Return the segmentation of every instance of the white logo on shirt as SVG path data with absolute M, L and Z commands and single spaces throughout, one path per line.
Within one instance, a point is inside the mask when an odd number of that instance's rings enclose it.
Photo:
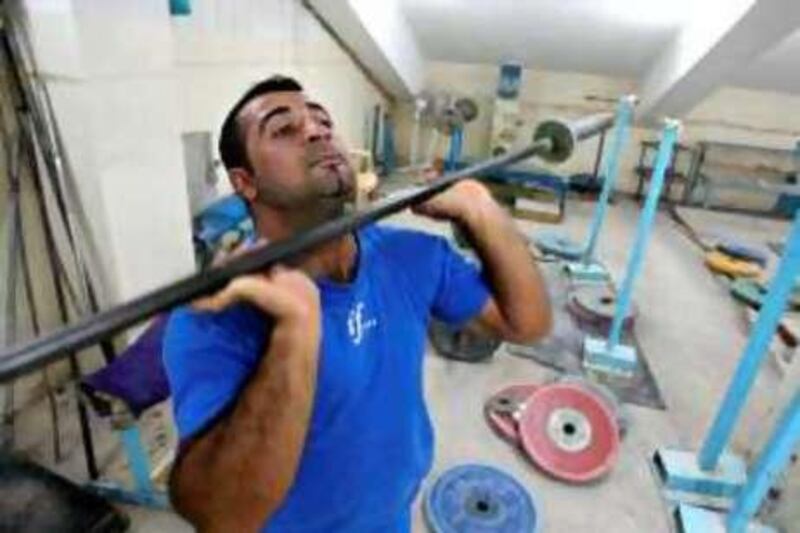
M 364 306 L 363 302 L 359 302 L 350 310 L 347 321 L 348 331 L 352 341 L 355 345 L 359 345 L 362 341 L 366 332 L 377 325 L 377 320 L 373 318 L 369 319 L 364 319 Z

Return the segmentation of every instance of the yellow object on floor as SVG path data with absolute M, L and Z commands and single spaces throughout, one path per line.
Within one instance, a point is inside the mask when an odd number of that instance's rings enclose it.
M 705 259 L 706 266 L 713 272 L 734 277 L 756 278 L 762 274 L 762 269 L 757 263 L 734 258 L 719 251 L 713 251 L 706 254 Z

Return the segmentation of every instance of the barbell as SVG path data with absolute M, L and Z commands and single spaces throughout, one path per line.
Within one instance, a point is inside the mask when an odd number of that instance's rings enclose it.
M 0 353 L 0 383 L 61 359 L 76 351 L 89 347 L 152 316 L 220 289 L 233 278 L 262 270 L 312 249 L 326 242 L 345 235 L 365 225 L 425 201 L 464 179 L 481 176 L 491 170 L 510 165 L 535 156 L 550 162 L 562 162 L 570 156 L 577 142 L 598 134 L 613 125 L 614 117 L 612 113 L 600 113 L 571 121 L 549 120 L 537 127 L 532 142 L 525 147 L 442 176 L 424 185 L 410 187 L 376 202 L 364 210 L 353 212 L 310 229 L 294 236 L 248 252 L 220 266 L 190 276 L 116 306 L 84 318 L 74 324 L 39 337 L 24 345 L 11 347 Z

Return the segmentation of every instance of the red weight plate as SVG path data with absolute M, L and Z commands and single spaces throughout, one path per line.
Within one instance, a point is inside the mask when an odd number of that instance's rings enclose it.
M 518 423 L 520 441 L 523 448 L 534 464 L 553 477 L 572 483 L 585 483 L 596 479 L 608 473 L 615 463 L 619 446 L 619 433 L 616 420 L 604 402 L 596 393 L 573 383 L 556 383 L 539 387 L 529 398 Z
M 508 399 L 508 403 L 515 404 L 525 404 L 529 397 L 538 387 L 538 385 L 532 384 L 515 384 L 507 387 L 499 391 L 490 397 L 484 405 L 484 414 L 488 424 L 495 432 L 500 437 L 510 443 L 516 445 L 519 441 L 519 437 L 517 428 L 518 424 L 513 414 L 504 409 L 497 409 L 497 407 L 503 405 L 504 399 Z
M 585 286 L 579 286 L 570 291 L 567 301 L 567 309 L 579 323 L 597 327 L 605 331 L 610 329 L 616 309 L 616 295 L 609 289 L 605 287 Z M 632 304 L 623 322 L 623 328 L 630 329 L 633 325 L 637 312 L 636 303 Z

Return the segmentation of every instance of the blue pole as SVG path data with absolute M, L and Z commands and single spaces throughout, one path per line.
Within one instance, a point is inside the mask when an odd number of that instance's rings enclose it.
M 454 127 L 450 135 L 450 140 L 449 151 L 445 170 L 452 171 L 456 170 L 457 163 L 460 157 L 463 132 L 462 127 Z
M 458 161 L 461 159 L 463 146 L 464 131 L 462 127 L 460 127 L 456 130 L 456 134 L 457 146 L 455 152 L 455 156 L 453 162 L 453 166 L 452 168 L 454 172 L 457 168 Z
M 150 476 L 150 465 L 138 426 L 135 423 L 129 427 L 121 430 L 121 439 L 126 453 L 129 466 L 135 485 L 137 492 L 144 493 L 151 493 L 153 490 L 153 486 Z
M 782 469 L 786 467 L 794 450 L 800 442 L 800 390 L 798 390 L 786 410 L 748 477 L 748 481 L 737 498 L 726 520 L 729 533 L 743 533 L 746 529 L 750 520 L 756 513 L 769 489 L 775 482 Z
M 587 265 L 592 264 L 600 231 L 605 217 L 610 196 L 613 191 L 618 172 L 620 156 L 628 138 L 635 100 L 635 96 L 629 95 L 620 98 L 616 111 L 614 134 L 613 140 L 607 147 L 603 157 L 603 169 L 604 183 L 594 211 L 588 239 L 582 257 L 582 264 Z
M 673 148 L 678 136 L 679 122 L 675 120 L 667 120 L 663 130 L 649 189 L 638 225 L 633 247 L 619 295 L 607 343 L 607 349 L 610 353 L 620 342 L 624 319 L 630 306 L 634 282 L 637 278 L 642 265 L 651 227 L 654 221 L 661 191 Z
M 395 145 L 393 119 L 386 113 L 383 116 L 383 169 L 384 175 L 390 175 L 394 170 L 396 166 L 395 153 Z
M 800 271 L 800 211 L 797 211 L 777 273 L 773 278 L 735 373 L 698 457 L 698 464 L 702 470 L 713 471 L 717 466 L 719 458 L 729 439 L 752 386 L 760 366 L 768 352 L 768 348 L 794 287 L 795 279 Z

